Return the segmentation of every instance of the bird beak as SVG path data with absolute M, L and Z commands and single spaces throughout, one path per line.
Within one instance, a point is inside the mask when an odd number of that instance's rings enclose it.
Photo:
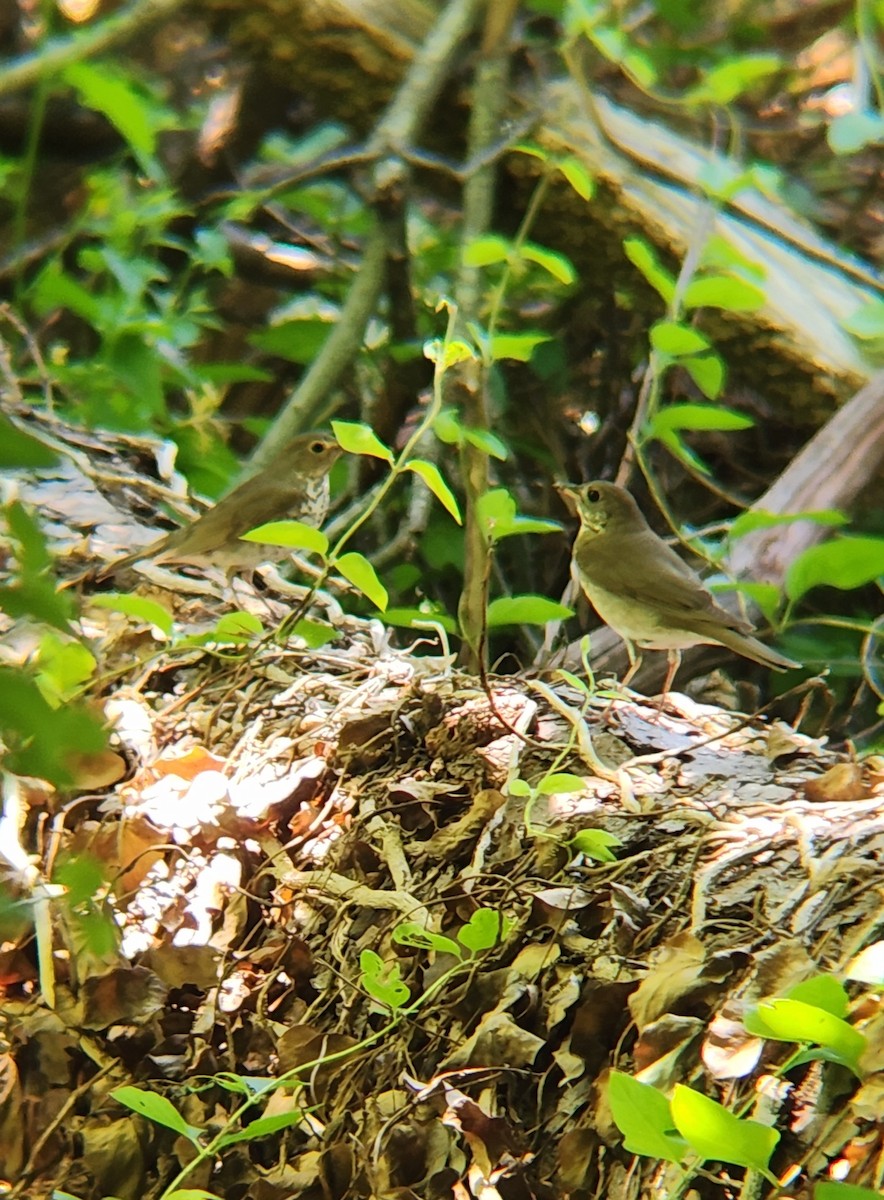
M 577 495 L 577 486 L 555 482 L 553 485 L 554 489 L 558 492 L 563 502 L 570 512 L 575 515 L 579 515 Z

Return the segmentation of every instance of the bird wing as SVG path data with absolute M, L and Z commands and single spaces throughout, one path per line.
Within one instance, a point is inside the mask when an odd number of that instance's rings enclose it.
M 194 523 L 170 535 L 163 549 L 163 554 L 209 554 L 225 546 L 256 526 L 285 517 L 294 505 L 297 498 L 297 490 L 280 484 L 277 480 L 268 480 L 264 473 L 245 480 L 208 510 Z
M 740 633 L 750 634 L 754 628 L 718 605 L 695 572 L 684 563 L 671 547 L 650 532 L 622 534 L 610 541 L 605 537 L 588 539 L 578 550 L 578 561 L 594 584 L 608 592 L 648 605 L 672 618 L 672 623 L 690 632 L 706 632 L 710 621 L 713 626 L 722 624 Z

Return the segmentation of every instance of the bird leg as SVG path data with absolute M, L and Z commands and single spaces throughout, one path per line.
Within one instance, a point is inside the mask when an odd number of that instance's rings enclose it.
M 629 660 L 630 665 L 626 673 L 621 682 L 621 687 L 626 688 L 641 666 L 642 662 L 642 654 L 636 651 L 634 644 L 627 639 L 623 639 Z
M 670 692 L 672 683 L 681 663 L 681 651 L 677 649 L 669 649 L 667 653 L 668 668 L 663 687 L 658 699 L 658 712 L 662 713 L 663 705 L 669 692 Z

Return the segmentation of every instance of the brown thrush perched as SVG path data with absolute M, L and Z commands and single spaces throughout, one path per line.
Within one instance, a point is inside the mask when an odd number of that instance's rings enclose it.
M 294 438 L 276 454 L 260 472 L 240 483 L 194 521 L 107 565 L 97 577 L 104 578 L 142 560 L 218 567 L 226 572 L 228 579 L 236 573 L 253 571 L 260 564 L 280 561 L 290 554 L 290 549 L 239 540 L 242 535 L 264 523 L 289 518 L 317 527 L 324 521 L 329 505 L 329 471 L 342 452 L 341 447 L 331 436 L 321 433 L 309 433 Z
M 624 489 L 608 482 L 591 482 L 578 487 L 559 487 L 580 518 L 580 527 L 573 549 L 573 573 L 598 614 L 626 643 L 631 665 L 623 683 L 628 683 L 642 661 L 633 648 L 667 650 L 669 666 L 663 693 L 668 692 L 680 661 L 681 650 L 700 644 L 720 644 L 757 663 L 781 670 L 801 665 L 770 649 L 753 636 L 754 628 L 718 605 L 700 579 L 650 527 L 632 495 Z

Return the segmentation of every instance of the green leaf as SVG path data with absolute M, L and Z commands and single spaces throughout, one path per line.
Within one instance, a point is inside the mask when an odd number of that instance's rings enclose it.
M 862 340 L 875 341 L 879 339 L 884 339 L 884 300 L 876 299 L 865 304 L 840 322 L 842 326 L 848 333 Z
M 858 1061 L 867 1046 L 866 1038 L 845 1021 L 814 1005 L 793 999 L 778 998 L 760 1004 L 744 1016 L 743 1023 L 750 1033 L 773 1040 L 811 1044 L 823 1047 L 832 1052 L 838 1060 L 858 1074 Z
M 607 831 L 599 829 L 584 829 L 575 834 L 569 841 L 569 846 L 577 853 L 581 853 L 595 861 L 604 862 L 615 862 L 616 857 L 609 848 L 622 846 L 622 841 L 615 835 Z
M 538 794 L 547 795 L 566 794 L 585 791 L 587 786 L 586 779 L 571 773 L 561 772 L 549 774 L 543 777 L 537 785 L 536 790 Z
M 711 476 L 711 470 L 707 463 L 694 451 L 689 447 L 675 431 L 662 431 L 656 437 L 678 460 L 682 462 L 691 470 L 707 476 Z
M 241 540 L 302 550 L 319 554 L 324 557 L 328 552 L 329 544 L 327 536 L 319 530 L 295 520 L 284 520 L 265 523 L 241 536 Z
M 700 261 L 702 268 L 713 268 L 725 274 L 729 274 L 763 283 L 767 273 L 764 265 L 748 257 L 725 237 L 720 234 L 714 234 L 708 239 L 703 248 Z
M 507 921 L 506 917 L 496 909 L 488 908 L 481 908 L 472 913 L 468 923 L 458 931 L 457 937 L 461 944 L 474 954 L 497 946 L 505 940 L 512 923 Z
M 874 1189 L 859 1186 L 836 1181 L 819 1181 L 814 1184 L 813 1200 L 880 1200 L 880 1192 Z
M 172 1104 L 165 1097 L 154 1092 L 127 1085 L 111 1090 L 110 1095 L 120 1103 L 136 1113 L 185 1137 L 199 1147 L 202 1130 L 189 1124 Z
M 778 55 L 758 53 L 729 58 L 708 72 L 700 83 L 688 91 L 685 98 L 690 103 L 709 102 L 725 105 L 737 98 L 759 81 L 767 78 L 781 69 L 783 64 Z
M 673 300 L 675 292 L 675 277 L 661 266 L 654 250 L 648 242 L 638 237 L 627 237 L 622 244 L 627 257 L 668 305 Z
M 786 998 L 803 1002 L 824 1010 L 834 1017 L 840 1019 L 846 1018 L 849 1008 L 849 997 L 842 983 L 830 974 L 819 974 L 794 986 L 787 991 Z
M 520 778 L 514 778 L 507 786 L 507 790 L 510 795 L 522 797 L 527 797 L 532 794 L 532 790 L 526 781 Z
M 445 444 L 454 445 L 460 444 L 463 428 L 455 408 L 442 408 L 433 423 L 433 430 L 438 439 Z
M 523 333 L 521 334 L 495 334 L 491 340 L 491 358 L 495 361 L 506 359 L 524 362 L 529 362 L 537 345 L 545 343 L 551 340 L 550 335 L 538 333 Z
M 715 1159 L 756 1170 L 767 1175 L 770 1158 L 780 1139 L 778 1131 L 759 1122 L 736 1117 L 720 1104 L 681 1084 L 677 1084 L 671 1100 L 671 1110 L 676 1129 L 703 1159 Z
M 852 590 L 874 581 L 884 574 L 884 538 L 864 537 L 839 537 L 823 544 L 810 547 L 799 555 L 790 565 L 786 573 L 785 589 L 787 595 L 793 602 L 815 587 L 823 584 L 845 590 Z
M 560 678 L 576 690 L 585 695 L 590 695 L 590 689 L 586 681 L 582 679 L 573 673 L 563 668 L 558 668 L 555 672 L 555 677 Z
M 239 644 L 251 641 L 262 636 L 264 632 L 264 627 L 262 623 L 254 614 L 239 610 L 224 614 L 217 622 L 211 635 L 213 641 Z
M 392 939 L 394 943 L 401 945 L 424 950 L 430 950 L 435 952 L 452 954 L 459 958 L 463 955 L 456 942 L 444 935 L 436 933 L 413 921 L 404 921 L 394 926 L 392 933 Z
M 143 169 L 148 169 L 155 154 L 157 125 L 155 113 L 157 106 L 137 90 L 129 79 L 105 58 L 98 67 L 84 62 L 76 63 L 65 68 L 62 74 L 63 80 L 75 89 L 84 105 L 102 113 L 118 131 L 136 155 Z
M 332 308 L 315 317 L 284 320 L 251 333 L 248 338 L 249 344 L 266 353 L 281 357 L 298 364 L 307 365 L 313 361 L 327 340 L 334 326 L 337 314 Z
M 373 566 L 364 556 L 356 552 L 348 552 L 333 561 L 332 566 L 383 612 L 388 605 L 388 593 L 378 577 Z
M 70 594 L 60 589 L 51 571 L 52 559 L 40 526 L 34 516 L 16 499 L 6 505 L 3 512 L 9 533 L 15 543 L 14 554 L 17 570 L 10 578 L 9 586 L 0 587 L 0 608 L 13 618 L 24 616 L 33 617 L 66 633 L 70 631 L 74 610 L 73 600 Z
M 622 66 L 626 73 L 632 76 L 637 85 L 641 88 L 646 90 L 652 88 L 658 80 L 658 73 L 651 58 L 645 53 L 639 50 L 631 49 L 622 58 Z
M 827 141 L 834 154 L 839 155 L 855 153 L 867 146 L 877 145 L 884 141 L 884 117 L 878 112 L 868 110 L 864 111 L 844 113 L 835 117 L 830 123 L 827 130 Z
M 401 979 L 401 972 L 398 963 L 386 964 L 374 950 L 365 949 L 360 953 L 361 982 L 366 991 L 375 999 L 384 1004 L 394 1011 L 404 1006 L 410 996 L 410 989 Z
M 713 159 L 702 166 L 697 176 L 697 182 L 706 194 L 718 200 L 729 201 L 748 189 L 755 188 L 755 177 L 752 169 L 739 170 L 731 160 Z M 701 255 L 701 262 L 705 261 L 705 255 Z
M 81 317 L 94 328 L 100 328 L 102 324 L 102 305 L 91 292 L 63 270 L 58 262 L 53 259 L 38 274 L 32 287 L 33 300 L 36 311 L 41 315 L 50 314 L 55 308 L 66 308 L 76 315 Z
M 335 437 L 343 449 L 349 453 L 379 458 L 391 464 L 394 460 L 393 452 L 381 441 L 367 424 L 335 420 L 331 422 Z
M 505 461 L 509 456 L 509 451 L 506 445 L 494 434 L 490 431 L 466 427 L 462 427 L 462 439 L 490 456 L 500 461 Z
M 548 152 L 542 147 L 536 143 L 527 141 L 518 143 L 512 148 L 517 152 L 536 159 L 542 162 L 547 162 L 549 158 Z
M 406 468 L 420 477 L 431 491 L 450 514 L 459 524 L 463 523 L 457 501 L 454 495 L 443 478 L 437 466 L 431 462 L 420 459 L 412 459 L 405 464 Z
M 49 704 L 34 680 L 17 669 L 0 667 L 0 734 L 8 749 L 4 762 L 10 771 L 47 780 L 62 788 L 66 787 L 73 781 L 67 760 L 71 754 L 99 752 L 106 746 L 106 736 L 100 723 L 85 708 L 69 703 L 56 708 Z
M 331 642 L 338 640 L 341 635 L 331 625 L 303 618 L 297 622 L 292 630 L 292 635 L 303 640 L 309 649 L 318 649 Z
M 512 242 L 497 235 L 486 235 L 468 243 L 463 252 L 463 261 L 466 266 L 481 267 L 507 261 L 512 249 Z
M 456 620 L 448 614 L 418 607 L 398 607 L 388 609 L 379 615 L 384 622 L 393 626 L 407 628 L 427 628 L 434 624 L 438 624 L 446 633 L 455 634 L 459 631 Z
M 141 596 L 125 593 L 104 593 L 91 596 L 90 601 L 93 605 L 123 614 L 153 626 L 168 639 L 172 634 L 174 623 L 172 615 L 165 607 L 157 602 Z
M 287 1112 L 282 1112 L 258 1118 L 252 1121 L 240 1131 L 224 1135 L 218 1142 L 218 1149 L 238 1143 L 253 1141 L 300 1123 L 304 1117 L 304 1113 L 300 1109 Z
M 763 307 L 766 301 L 765 291 L 755 285 L 727 275 L 714 275 L 693 280 L 686 288 L 683 299 L 684 308 L 688 310 L 699 307 L 716 307 L 733 312 L 753 312 Z
M 680 430 L 709 430 L 730 431 L 741 430 L 751 427 L 754 423 L 751 418 L 726 407 L 687 403 L 666 405 L 658 410 L 646 427 L 646 436 L 659 438 L 664 434 Z
M 585 201 L 590 200 L 595 193 L 595 181 L 582 161 L 574 156 L 567 156 L 556 161 L 556 165 L 576 193 Z
M 679 322 L 664 320 L 652 324 L 649 335 L 652 346 L 661 353 L 674 358 L 697 354 L 709 350 L 711 345 L 708 339 L 692 327 Z
M 222 1200 L 216 1193 L 212 1193 L 200 1188 L 193 1189 L 189 1188 L 177 1189 L 163 1196 L 163 1200 Z
M 37 437 L 22 429 L 5 414 L 0 412 L 0 470 L 44 468 L 54 466 L 59 460 L 58 454 L 49 446 Z
M 722 583 L 707 580 L 707 585 L 714 594 L 735 591 L 747 597 L 752 603 L 756 605 L 768 622 L 774 626 L 783 598 L 782 593 L 777 585 L 760 583 L 741 580 L 737 581 L 729 580 Z
M 551 250 L 531 242 L 524 242 L 521 247 L 521 257 L 538 265 L 548 272 L 559 282 L 566 286 L 573 284 L 577 278 L 577 273 L 569 259 L 563 254 Z
M 720 394 L 724 385 L 726 374 L 725 364 L 718 354 L 711 352 L 705 355 L 688 358 L 681 361 L 681 365 L 691 377 L 698 388 L 708 399 L 715 400 Z
M 524 624 L 541 625 L 550 621 L 566 619 L 574 615 L 572 610 L 543 596 L 527 594 L 518 596 L 497 598 L 488 605 L 487 624 L 490 629 L 507 625 L 520 625 Z
M 734 540 L 756 530 L 771 528 L 781 524 L 790 524 L 805 520 L 824 526 L 842 526 L 847 524 L 848 518 L 838 510 L 812 510 L 795 513 L 775 513 L 760 509 L 751 509 L 737 516 L 731 524 L 728 533 L 729 539 Z
M 525 517 L 517 514 L 515 501 L 506 489 L 499 488 L 490 490 L 479 497 L 476 506 L 477 516 L 489 541 L 496 542 L 505 537 L 525 533 L 537 533 L 556 532 L 561 530 L 561 525 L 556 522 Z
M 83 683 L 94 675 L 97 667 L 95 658 L 85 646 L 73 639 L 59 637 L 56 633 L 48 631 L 40 639 L 36 659 L 38 669 L 36 680 L 45 697 L 55 706 L 71 699 Z
M 675 1134 L 670 1106 L 664 1095 L 655 1088 L 619 1071 L 611 1071 L 608 1081 L 607 1095 L 614 1121 L 624 1137 L 624 1147 L 628 1152 L 674 1163 L 682 1163 L 687 1147 L 685 1141 Z

